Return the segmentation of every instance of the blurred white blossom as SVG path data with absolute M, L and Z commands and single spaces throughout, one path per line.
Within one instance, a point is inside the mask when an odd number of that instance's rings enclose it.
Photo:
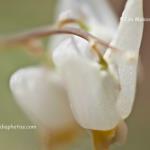
M 65 81 L 67 90 L 69 94 L 69 98 L 72 110 L 76 119 L 81 126 L 88 129 L 107 130 L 111 129 L 117 126 L 119 122 L 129 116 L 132 109 L 133 104 L 135 97 L 136 81 L 138 60 L 139 50 L 142 38 L 143 30 L 143 22 L 127 22 L 121 21 L 119 25 L 118 30 L 116 36 L 112 40 L 111 44 L 121 50 L 117 50 L 109 49 L 105 51 L 104 57 L 108 64 L 108 68 L 104 70 L 100 68 L 101 66 L 94 60 L 86 56 L 83 56 L 78 46 L 84 44 L 83 40 L 79 40 L 75 43 L 72 39 L 68 39 L 61 43 L 58 47 L 54 52 L 53 56 L 55 64 L 59 69 Z M 138 17 L 143 18 L 143 0 L 128 0 L 125 8 L 122 15 L 123 16 L 135 18 Z M 81 51 L 88 51 L 86 49 Z
M 49 68 L 42 66 L 34 66 L 32 67 L 21 69 L 18 71 L 11 77 L 10 84 L 11 89 L 16 99 L 19 104 L 31 119 L 41 127 L 44 127 L 51 130 L 64 129 L 68 127 L 68 128 L 75 124 L 69 105 L 67 93 L 65 89 L 63 84 L 62 79 L 55 71 L 49 69 Z
M 10 82 L 10 88 L 18 103 L 29 117 L 36 123 L 43 127 L 49 128 L 52 130 L 70 128 L 70 126 L 74 126 L 78 128 L 78 124 L 84 128 L 94 130 L 112 130 L 130 115 L 135 97 L 139 51 L 141 43 L 143 31 L 143 22 L 128 22 L 121 20 L 118 26 L 117 19 L 113 11 L 109 5 L 105 0 L 93 1 L 81 1 L 65 0 L 61 0 L 58 9 L 58 13 L 62 12 L 58 20 L 59 21 L 65 18 L 69 18 L 82 20 L 89 28 L 88 32 L 97 37 L 108 42 L 118 49 L 98 49 L 107 64 L 104 68 L 104 64 L 98 62 L 97 59 L 91 50 L 90 44 L 81 38 L 71 35 L 66 35 L 59 37 L 57 36 L 49 42 L 50 46 L 50 55 L 49 59 L 53 58 L 55 68 L 49 68 L 45 66 L 33 66 L 21 69 L 12 75 Z M 122 15 L 122 18 L 143 18 L 143 0 L 128 0 Z M 77 23 L 67 25 L 76 28 L 81 28 Z

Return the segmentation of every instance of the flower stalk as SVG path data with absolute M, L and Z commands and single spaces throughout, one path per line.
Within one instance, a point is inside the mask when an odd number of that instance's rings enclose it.
M 2 38 L 0 38 L 0 45 L 2 46 L 6 46 L 19 44 L 23 44 L 32 39 L 42 38 L 48 36 L 59 34 L 66 34 L 75 35 L 84 39 L 88 41 L 89 43 L 92 39 L 93 40 L 97 43 L 96 44 L 100 45 L 104 47 L 110 48 L 114 50 L 118 50 L 118 49 L 110 45 L 106 42 L 102 40 L 83 30 L 71 27 L 57 28 L 56 27 L 44 26 L 45 27 L 41 27 L 33 29 L 34 30 L 24 32 L 19 34 L 6 37 Z
M 34 29 L 33 30 L 22 33 L 15 35 L 9 36 L 5 38 L 0 38 L 0 46 L 9 46 L 19 44 L 23 44 L 27 46 L 31 51 L 32 52 L 36 53 L 37 50 L 37 53 L 42 53 L 41 45 L 39 45 L 39 41 L 37 39 L 40 38 L 52 35 L 61 34 L 66 34 L 75 35 L 84 39 L 89 43 L 93 52 L 97 55 L 99 64 L 104 68 L 102 69 L 107 69 L 107 63 L 103 57 L 100 50 L 104 47 L 105 48 L 110 48 L 114 50 L 116 50 L 118 49 L 111 46 L 106 42 L 98 38 L 87 32 L 86 33 L 87 28 L 82 21 L 75 19 L 68 18 L 68 19 L 61 20 L 53 27 L 47 26 Z M 79 29 L 72 27 L 63 27 L 67 24 L 71 24 L 72 23 L 76 23 L 83 29 Z M 38 41 L 38 45 L 37 42 L 37 40 Z M 50 64 L 52 64 L 51 62 Z

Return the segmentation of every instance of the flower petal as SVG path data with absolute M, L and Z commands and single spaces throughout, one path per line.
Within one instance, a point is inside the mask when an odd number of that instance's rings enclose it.
M 100 22 L 104 25 L 113 29 L 116 29 L 118 23 L 117 18 L 109 3 L 105 0 L 75 0 L 77 1 L 71 0 L 62 0 L 58 1 L 57 13 L 60 14 L 62 12 L 67 10 L 68 9 L 72 10 L 76 10 L 76 13 L 82 13 L 83 10 L 87 15 L 91 17 L 91 16 Z
M 106 0 L 102 0 L 96 2 L 95 0 L 93 1 L 86 1 L 74 2 L 74 0 L 60 0 L 58 4 L 56 13 L 57 15 L 60 14 L 56 18 L 71 18 L 82 20 L 89 28 L 89 32 L 94 35 L 100 38 L 105 41 L 110 42 L 114 36 L 115 32 L 117 28 L 117 20 L 116 16 L 112 10 L 109 4 L 109 3 L 106 2 Z M 51 39 L 48 45 L 49 50 L 50 48 L 50 54 L 52 50 L 57 47 L 57 45 L 65 39 L 65 38 L 70 37 L 70 36 L 65 35 L 63 36 L 58 36 L 56 35 L 55 37 Z M 78 27 L 76 25 L 72 24 L 68 26 L 74 27 Z M 98 3 L 98 7 L 100 8 L 97 9 L 97 2 L 102 4 L 100 6 Z M 95 12 L 95 5 L 97 10 L 96 10 Z M 105 14 L 110 14 L 106 16 L 105 15 Z M 71 36 L 72 37 L 74 37 L 75 36 Z M 99 11 L 100 9 L 100 13 Z
M 121 86 L 122 88 L 118 103 L 118 108 L 120 112 L 122 117 L 125 118 L 129 115 L 132 109 L 133 103 L 135 98 L 137 70 L 138 63 L 138 59 L 139 51 L 141 43 L 143 31 L 143 21 L 139 21 L 136 19 L 143 19 L 143 1 L 141 0 L 128 0 L 124 11 L 122 15 L 122 18 L 119 27 L 118 32 L 111 45 L 112 45 L 123 51 L 117 51 L 109 49 L 105 54 L 105 58 L 108 60 L 112 59 L 114 61 L 118 64 L 119 74 L 119 75 L 121 82 Z
M 72 110 L 76 119 L 81 126 L 88 129 L 105 130 L 112 129 L 117 125 L 121 118 L 118 112 L 116 107 L 117 99 L 119 92 L 119 86 L 118 81 L 114 75 L 111 70 L 101 70 L 99 64 L 84 57 L 83 57 L 77 53 L 76 46 L 72 43 L 70 48 L 70 43 L 66 43 L 66 49 L 64 49 L 64 43 L 59 47 L 59 51 L 55 51 L 53 56 L 56 65 L 61 72 L 61 73 L 64 78 L 66 84 L 66 88 L 68 92 L 69 98 L 71 104 Z M 62 50 L 61 48 L 62 45 Z
M 96 16 L 98 21 L 102 23 L 100 24 L 104 24 L 103 25 L 108 27 L 108 29 L 116 30 L 117 28 L 118 23 L 116 15 L 110 5 L 108 1 L 106 0 L 84 0 L 89 3 L 89 4 L 92 8 L 93 12 L 95 12 Z
M 99 38 L 104 41 L 109 42 L 107 43 L 111 42 L 111 41 L 113 38 L 115 34 L 115 32 L 109 28 L 99 23 L 99 25 L 97 22 L 97 24 L 93 22 L 90 22 L 90 29 L 91 27 L 90 33 L 95 36 Z
M 56 66 L 60 66 L 65 59 L 63 58 L 72 57 L 72 53 L 75 54 L 77 54 L 85 58 L 86 59 L 96 61 L 96 59 L 92 53 L 87 42 L 84 40 L 80 38 L 75 38 L 69 37 L 71 38 L 68 38 L 61 42 L 59 46 L 54 50 L 53 56 L 53 60 L 56 65 Z
M 10 82 L 10 86 L 11 90 L 15 97 L 18 103 L 23 109 L 25 112 L 32 120 L 40 125 L 43 125 L 49 128 L 53 129 L 62 128 L 68 126 L 73 123 L 74 123 L 74 121 L 70 108 L 69 109 L 68 99 L 67 95 L 60 78 L 57 74 L 43 67 L 32 67 L 28 68 L 22 69 L 16 72 L 11 78 Z

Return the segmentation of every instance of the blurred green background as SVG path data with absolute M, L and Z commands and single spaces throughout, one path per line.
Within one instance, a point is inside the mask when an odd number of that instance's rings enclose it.
M 13 33 L 21 31 L 25 29 L 29 29 L 34 27 L 51 23 L 53 14 L 52 13 L 54 9 L 54 1 L 50 0 L 42 0 L 44 1 L 38 0 L 0 0 L 0 35 Z M 10 92 L 9 87 L 9 81 L 10 75 L 14 72 L 19 68 L 31 65 L 37 63 L 36 59 L 26 53 L 23 48 L 19 47 L 15 47 L 17 48 L 1 49 L 0 58 L 0 123 L 7 124 L 31 124 L 27 118 L 22 112 L 13 99 Z M 36 130 L 25 130 L 27 131 L 17 130 L 6 131 L 0 130 L 0 149 L 7 150 L 38 150 L 39 148 L 38 140 Z
M 46 25 L 51 23 L 53 18 L 52 18 L 55 7 L 56 1 L 54 0 L 0 0 L 0 36 L 20 31 L 42 25 Z M 0 124 L 32 124 L 22 112 L 15 102 L 10 92 L 9 87 L 9 81 L 10 75 L 18 69 L 27 66 L 38 63 L 36 59 L 24 52 L 24 48 L 16 47 L 17 48 L 1 49 L 0 52 Z M 141 92 L 138 90 L 135 107 L 133 112 L 131 116 L 128 120 L 129 130 L 129 135 L 127 143 L 121 147 L 115 146 L 115 150 L 150 150 L 150 130 L 149 103 L 142 103 L 143 99 L 148 99 L 148 97 L 144 97 L 144 92 Z M 35 130 L 31 130 L 23 131 L 18 130 L 6 131 L 0 130 L 0 150 L 39 150 L 39 147 L 37 133 Z M 86 139 L 82 138 L 80 140 L 77 144 L 72 145 L 70 149 L 74 149 L 90 150 L 88 136 Z M 144 86 L 140 90 L 145 92 Z M 81 147 L 82 141 L 85 145 Z

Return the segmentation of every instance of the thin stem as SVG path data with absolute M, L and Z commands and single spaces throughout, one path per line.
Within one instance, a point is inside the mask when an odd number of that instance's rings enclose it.
M 30 31 L 25 32 L 15 35 L 9 36 L 5 38 L 0 38 L 0 45 L 4 45 L 6 46 L 8 45 L 21 44 L 28 41 L 29 40 L 33 38 L 40 38 L 52 35 L 61 34 L 70 34 L 75 35 L 84 39 L 88 41 L 88 43 L 91 39 L 95 40 L 96 43 L 112 49 L 115 50 L 117 50 L 118 49 L 111 46 L 106 42 L 94 36 L 87 32 L 80 29 L 72 28 L 68 27 L 64 28 L 56 28 L 48 26 L 44 26 L 46 27 L 42 27 L 34 29 Z

